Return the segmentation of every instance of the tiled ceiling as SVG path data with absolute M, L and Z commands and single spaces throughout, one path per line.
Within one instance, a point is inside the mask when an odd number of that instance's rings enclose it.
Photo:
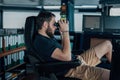
M 99 0 L 74 0 L 74 2 L 75 6 L 86 5 L 98 5 L 99 4 Z M 55 6 L 53 5 L 57 6 L 61 5 L 61 0 L 43 0 L 44 4 L 44 5 L 51 6 Z

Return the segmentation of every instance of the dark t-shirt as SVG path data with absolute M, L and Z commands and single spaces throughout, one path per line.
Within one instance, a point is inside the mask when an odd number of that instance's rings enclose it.
M 57 41 L 55 38 L 50 38 L 43 36 L 39 34 L 35 37 L 34 44 L 34 46 L 37 51 L 38 53 L 39 51 L 39 54 L 45 61 L 50 62 L 59 61 L 51 57 L 52 54 L 55 49 L 58 48 L 62 49 L 62 47 Z M 72 55 L 72 59 L 76 58 L 74 57 L 76 56 Z

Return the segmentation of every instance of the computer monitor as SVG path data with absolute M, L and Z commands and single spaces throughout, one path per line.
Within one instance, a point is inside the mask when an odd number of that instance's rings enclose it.
M 109 16 L 105 17 L 105 21 L 104 24 L 105 22 L 104 28 L 104 32 L 115 33 L 120 33 L 120 16 Z
M 83 15 L 83 31 L 88 31 L 95 32 L 99 32 L 101 29 L 101 16 L 99 15 Z

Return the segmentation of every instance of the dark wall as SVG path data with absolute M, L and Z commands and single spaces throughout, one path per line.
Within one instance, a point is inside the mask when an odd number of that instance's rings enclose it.
M 2 29 L 2 11 L 0 9 L 0 29 Z

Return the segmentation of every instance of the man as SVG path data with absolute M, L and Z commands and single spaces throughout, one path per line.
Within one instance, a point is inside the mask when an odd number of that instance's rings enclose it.
M 75 57 L 71 52 L 70 45 L 69 30 L 68 21 L 59 20 L 58 22 L 60 26 L 59 29 L 59 31 L 61 35 L 62 40 L 62 44 L 60 45 L 54 38 L 54 33 L 56 29 L 56 26 L 54 25 L 56 21 L 55 20 L 55 15 L 53 13 L 45 11 L 41 12 L 40 12 L 37 17 L 38 35 L 37 34 L 34 41 L 34 45 L 36 49 L 37 50 L 38 50 L 40 56 L 42 56 L 47 62 L 56 61 L 70 61 L 74 59 Z M 109 80 L 109 77 L 110 71 L 106 69 L 95 67 L 96 65 L 100 63 L 100 59 L 105 55 L 109 62 L 111 62 L 112 49 L 112 45 L 110 41 L 107 40 L 103 42 L 92 48 L 91 48 L 83 53 L 83 54 L 77 56 L 78 59 L 81 60 L 82 64 L 79 66 L 75 68 L 69 70 L 65 76 L 68 77 L 75 77 L 84 80 Z

